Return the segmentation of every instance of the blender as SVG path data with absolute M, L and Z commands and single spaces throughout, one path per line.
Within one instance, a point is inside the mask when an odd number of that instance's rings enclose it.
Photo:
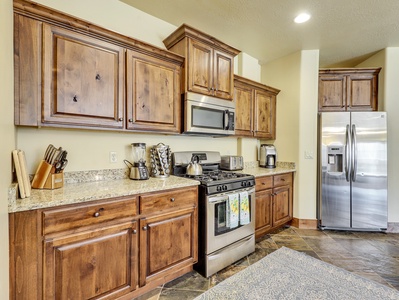
M 145 164 L 146 147 L 146 143 L 132 143 L 132 153 L 133 163 L 130 169 L 130 179 L 139 180 L 145 180 L 149 179 L 148 170 Z

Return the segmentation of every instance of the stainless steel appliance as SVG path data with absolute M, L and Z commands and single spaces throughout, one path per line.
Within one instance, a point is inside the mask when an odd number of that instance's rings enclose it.
M 275 146 L 270 144 L 262 144 L 260 147 L 260 160 L 259 164 L 261 167 L 270 168 L 276 168 L 277 154 L 277 152 Z
M 130 179 L 139 180 L 145 180 L 149 179 L 148 172 L 148 170 L 145 164 L 146 147 L 146 143 L 133 143 L 131 144 L 132 148 L 132 153 L 133 163 L 130 169 Z
M 221 161 L 220 168 L 224 170 L 242 170 L 244 167 L 244 163 L 243 158 L 244 157 L 240 156 L 224 155 L 226 156 L 221 156 Z
M 255 215 L 255 180 L 254 176 L 240 173 L 230 172 L 219 170 L 221 157 L 219 152 L 174 152 L 172 155 L 173 173 L 178 176 L 188 177 L 200 181 L 199 192 L 199 238 L 198 263 L 193 267 L 204 276 L 208 277 L 245 256 L 255 251 L 255 231 L 254 227 Z M 186 168 L 193 156 L 198 156 L 203 169 L 203 174 L 199 176 L 190 176 L 185 173 Z M 239 216 L 236 220 L 232 215 L 233 209 L 231 205 L 237 197 L 239 201 Z
M 319 225 L 321 229 L 331 229 L 377 231 L 385 230 L 387 226 L 387 120 L 386 112 L 327 112 L 319 114 L 319 164 L 318 213 Z
M 186 95 L 184 102 L 184 133 L 187 134 L 210 135 L 216 136 L 225 135 L 234 135 L 235 105 L 234 101 L 229 101 L 209 96 L 188 92 Z

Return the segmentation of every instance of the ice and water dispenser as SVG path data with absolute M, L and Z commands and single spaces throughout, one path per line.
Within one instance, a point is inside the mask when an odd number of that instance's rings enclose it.
M 344 155 L 345 147 L 342 145 L 330 145 L 328 146 L 327 147 L 327 172 L 330 173 L 339 173 L 344 172 Z

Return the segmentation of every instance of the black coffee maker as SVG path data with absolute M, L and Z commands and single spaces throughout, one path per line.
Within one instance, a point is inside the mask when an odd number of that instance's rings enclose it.
M 260 167 L 271 168 L 276 168 L 277 154 L 275 146 L 270 144 L 262 144 L 260 147 L 260 161 L 259 163 Z

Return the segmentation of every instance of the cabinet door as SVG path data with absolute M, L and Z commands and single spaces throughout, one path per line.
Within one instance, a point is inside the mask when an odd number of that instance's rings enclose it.
M 137 288 L 138 260 L 138 240 L 136 232 L 136 223 L 128 222 L 128 223 L 112 226 L 98 230 L 44 239 L 44 267 L 43 271 L 44 281 L 44 299 L 98 299 L 111 299 L 129 292 Z
M 137 130 L 145 130 L 180 133 L 181 123 L 180 75 L 181 70 L 181 66 L 163 60 L 138 53 L 128 50 L 127 55 L 127 115 L 128 119 L 127 128 Z
M 319 75 L 319 111 L 346 111 L 347 102 L 346 104 L 347 91 L 346 76 L 342 74 L 328 74 L 324 75 Z
M 38 21 L 29 18 L 14 14 L 14 93 L 15 102 L 14 119 L 15 125 L 38 126 L 38 116 L 40 116 L 41 92 L 41 82 L 42 81 L 41 66 L 42 62 L 41 49 L 42 38 L 41 40 L 42 23 Z
M 189 39 L 188 48 L 188 63 L 186 63 L 187 73 L 187 87 L 188 91 L 196 92 L 207 95 L 212 95 L 213 81 L 213 48 L 205 44 L 195 40 Z
M 370 111 L 378 109 L 377 104 L 378 91 L 377 87 L 378 81 L 377 75 L 369 73 L 361 73 L 357 74 L 355 73 L 347 76 L 347 102 L 348 110 L 355 111 Z
M 169 273 L 191 265 L 197 261 L 197 215 L 196 210 L 194 207 L 154 216 L 140 220 L 140 277 L 139 282 L 141 287 L 152 281 L 165 276 Z
M 227 100 L 232 100 L 234 91 L 233 85 L 234 79 L 234 69 L 233 65 L 234 57 L 225 53 L 221 52 L 217 50 L 214 50 L 213 63 L 213 69 L 214 67 L 213 76 L 213 85 L 212 87 L 214 91 L 213 95 L 217 97 L 226 99 Z
M 43 88 L 43 103 L 42 122 L 46 123 L 74 125 L 78 127 L 82 126 L 99 127 L 123 128 L 124 101 L 124 49 L 119 46 L 64 29 L 45 24 L 43 32 L 43 48 L 44 56 L 43 73 L 44 77 Z
M 272 214 L 273 220 L 273 227 L 279 226 L 291 220 L 292 218 L 292 186 L 288 185 L 280 187 L 273 189 L 273 216 Z
M 234 100 L 236 105 L 235 116 L 236 114 L 235 123 L 235 135 L 240 136 L 253 136 L 253 89 L 243 86 L 236 84 L 234 88 Z
M 272 199 L 273 195 L 272 189 L 262 190 L 263 191 L 256 192 L 256 206 L 255 223 L 256 237 L 260 236 L 267 231 L 272 227 Z
M 276 96 L 273 94 L 265 91 L 255 90 L 255 94 L 254 125 L 254 136 L 262 138 L 275 139 L 276 113 Z

